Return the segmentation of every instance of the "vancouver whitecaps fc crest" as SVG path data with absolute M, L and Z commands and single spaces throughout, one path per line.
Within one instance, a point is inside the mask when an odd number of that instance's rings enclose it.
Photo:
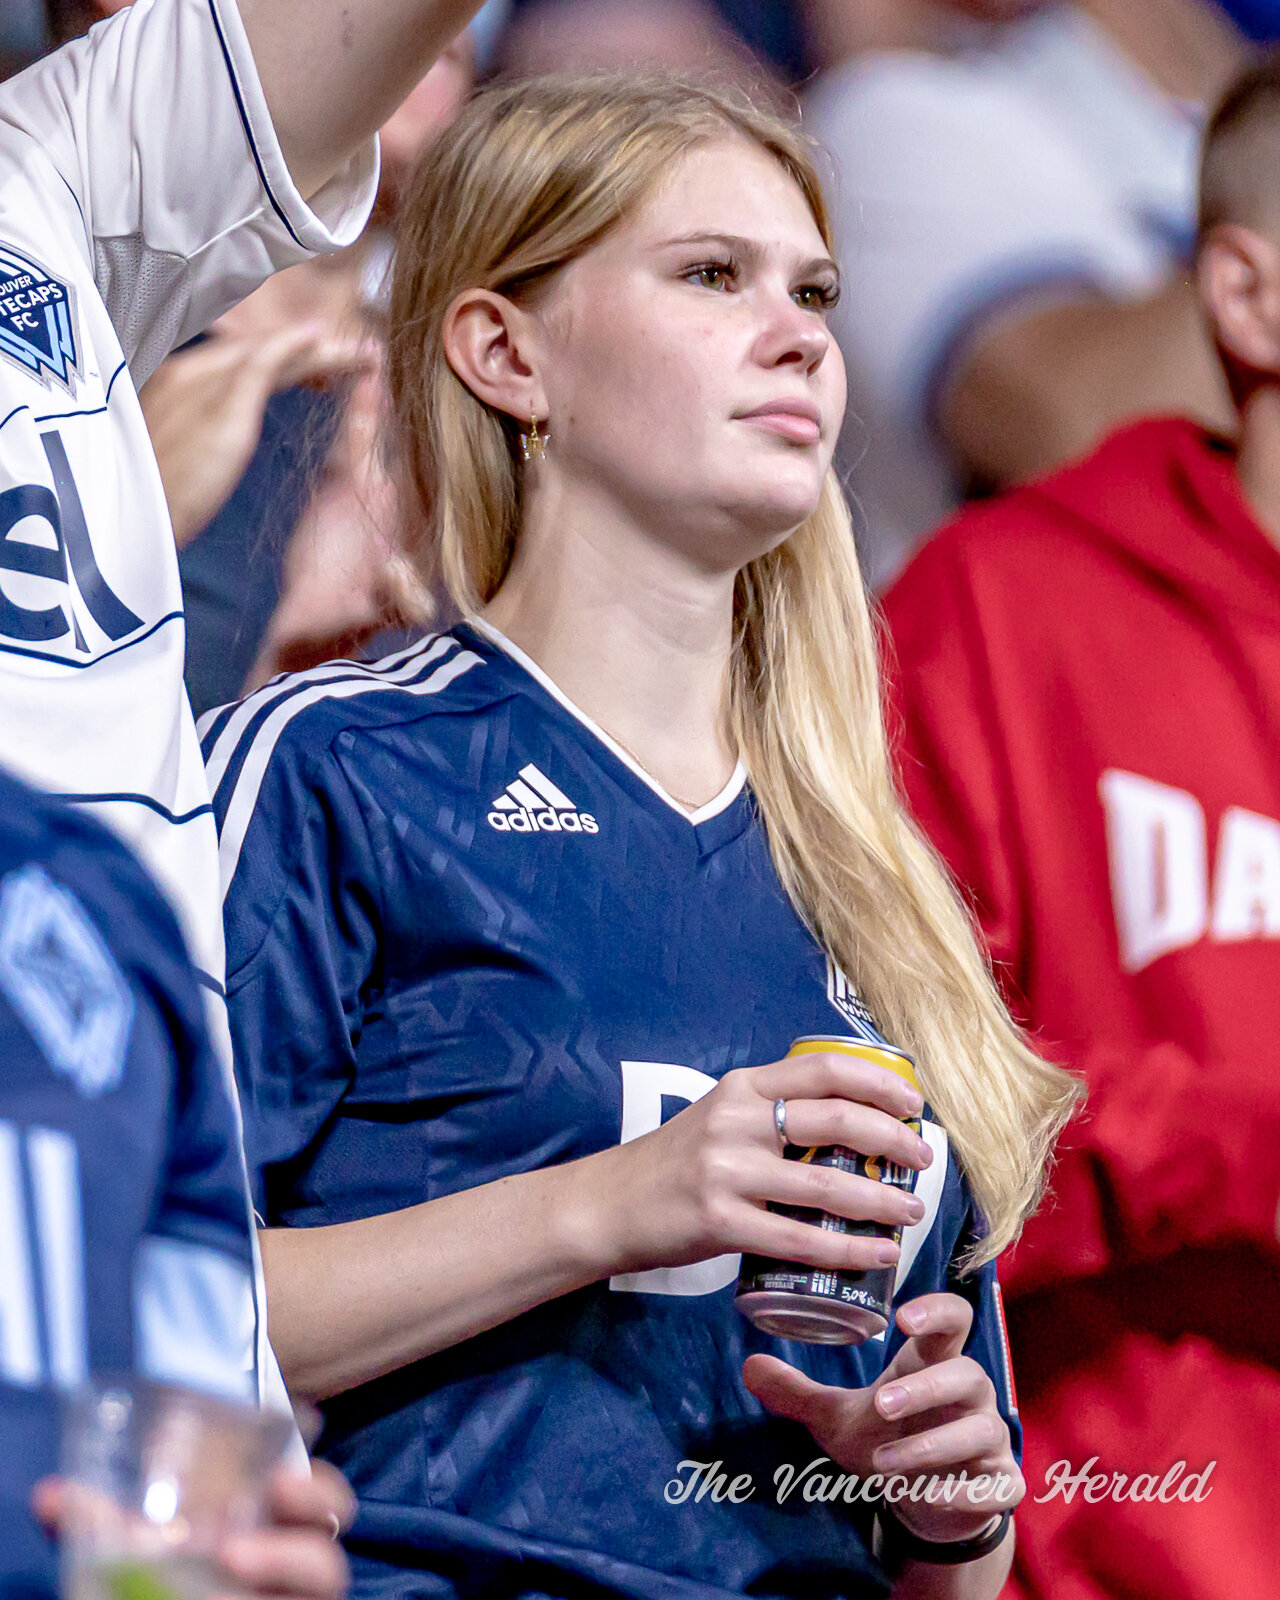
M 853 1036 L 865 1042 L 878 1043 L 884 1042 L 872 1015 L 843 971 L 828 956 L 827 963 L 827 998 L 850 1026 Z
M 73 289 L 34 261 L 6 245 L 0 244 L 0 352 L 33 376 L 48 384 L 52 381 L 72 393 L 78 366 Z
M 122 1079 L 135 1011 L 134 999 L 121 970 L 76 896 L 51 878 L 38 864 L 31 863 L 0 881 L 0 990 L 25 1024 L 53 1069 L 71 1080 L 82 1095 L 92 1098 L 114 1089 Z

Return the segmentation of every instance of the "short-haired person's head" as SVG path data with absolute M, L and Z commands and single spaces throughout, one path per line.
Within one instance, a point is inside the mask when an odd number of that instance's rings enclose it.
M 1280 226 L 1280 50 L 1250 65 L 1231 83 L 1207 121 L 1202 141 L 1199 202 L 1199 230 L 1203 236 L 1222 223 L 1275 230 Z
M 1197 256 L 1199 291 L 1237 400 L 1241 402 L 1256 385 L 1280 380 L 1280 54 L 1279 50 L 1250 66 L 1233 82 L 1207 123 L 1202 145 Z
M 425 157 L 403 208 L 390 308 L 388 379 L 409 517 L 425 529 L 424 573 L 466 613 L 489 602 L 519 559 L 526 507 L 569 504 L 607 509 L 608 538 L 632 537 L 688 571 L 733 588 L 733 642 L 727 711 L 784 888 L 811 929 L 895 1041 L 917 1057 L 923 1084 L 965 1166 L 990 1230 L 971 1260 L 989 1260 L 1013 1238 L 1038 1194 L 1048 1149 L 1078 1095 L 1074 1081 L 1032 1055 L 1003 1010 L 954 892 L 897 801 L 880 710 L 876 635 L 858 570 L 848 508 L 829 464 L 844 405 L 844 374 L 825 319 L 836 285 L 829 222 L 810 145 L 795 128 L 734 92 L 664 75 L 542 79 L 483 91 Z M 525 465 L 519 439 L 536 417 L 551 431 L 546 462 Z M 539 523 L 539 560 L 559 519 Z M 782 402 L 790 416 L 751 417 Z

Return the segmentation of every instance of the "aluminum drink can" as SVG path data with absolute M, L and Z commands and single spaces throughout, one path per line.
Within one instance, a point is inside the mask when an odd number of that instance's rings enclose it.
M 735 1299 L 736 1308 L 763 1332 L 782 1338 L 818 1344 L 839 1345 L 857 1344 L 886 1331 L 891 1314 L 896 1264 L 862 1271 L 819 1269 L 806 1264 L 748 1255 L 743 1258 Z M 870 1157 L 842 1146 L 806 1147 L 787 1145 L 784 1157 L 867 1177 L 909 1191 L 915 1188 L 917 1172 L 882 1158 Z M 852 1055 L 888 1069 L 919 1090 L 912 1058 L 895 1048 L 840 1036 L 804 1036 L 793 1042 L 787 1057 L 822 1052 Z M 852 1220 L 814 1209 L 770 1204 L 770 1209 L 842 1235 L 884 1238 L 900 1243 L 902 1229 L 882 1222 Z M 907 1126 L 920 1135 L 920 1119 L 904 1118 Z

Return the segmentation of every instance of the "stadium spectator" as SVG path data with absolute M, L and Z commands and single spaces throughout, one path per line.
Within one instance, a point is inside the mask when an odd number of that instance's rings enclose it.
M 186 680 L 196 714 L 241 692 L 250 677 L 279 604 L 290 538 L 310 506 L 309 527 L 289 560 L 292 594 L 275 624 L 276 644 L 257 669 L 268 676 L 276 654 L 306 655 L 356 641 L 384 618 L 422 605 L 401 579 L 398 552 L 363 510 L 380 497 L 372 462 L 353 461 L 350 447 L 331 452 L 346 412 L 343 379 L 377 371 L 376 344 L 363 291 L 380 277 L 382 242 L 406 178 L 423 144 L 466 98 L 473 74 L 471 36 L 466 32 L 450 44 L 382 131 L 382 169 L 373 229 L 342 255 L 304 263 L 278 275 L 221 319 L 194 345 L 168 358 L 140 396 L 179 548 L 186 627 Z M 124 9 L 131 0 L 53 0 L 51 26 L 55 42 L 63 44 L 103 17 Z M 313 494 L 323 482 L 322 501 L 311 507 Z M 304 635 L 280 637 L 287 624 Z
M 0 88 L 0 142 L 9 153 L 0 177 L 0 235 L 15 264 L 29 253 L 34 291 L 66 312 L 29 337 L 6 321 L 0 356 L 0 474 L 10 485 L 9 513 L 41 516 L 58 541 L 47 557 L 8 535 L 0 549 L 7 581 L 0 617 L 0 753 L 27 776 L 92 808 L 137 848 L 177 907 L 198 965 L 218 986 L 222 951 L 214 833 L 181 677 L 182 633 L 176 557 L 155 461 L 132 395 L 173 344 L 200 330 L 277 268 L 358 237 L 374 194 L 373 145 L 344 165 L 369 115 L 385 121 L 385 81 L 403 98 L 407 69 L 429 63 L 444 23 L 467 20 L 465 0 L 388 0 L 360 12 L 370 58 L 352 80 L 349 60 L 328 60 L 346 23 L 337 0 L 242 0 L 250 22 L 243 26 L 233 0 L 142 0 Z M 250 39 L 267 56 L 270 95 L 286 115 L 285 151 L 277 148 L 265 91 L 259 90 Z M 292 181 L 285 154 L 299 164 L 324 216 L 310 208 Z M 294 10 L 306 23 L 307 50 L 280 34 Z M 74 6 L 53 0 L 64 27 Z
M 725 32 L 757 62 L 764 62 L 779 81 L 791 85 L 803 81 L 809 69 L 803 20 L 794 0 L 695 0 L 686 6 L 667 0 L 640 0 L 628 7 L 609 0 L 515 0 L 512 10 L 520 60 L 534 59 L 525 50 L 533 50 L 548 70 L 566 70 L 585 54 L 588 64 L 618 67 L 664 64 L 683 71 L 695 71 L 706 64 L 708 23 L 713 29 L 712 58 L 723 50 Z M 551 59 L 547 45 L 551 36 L 562 40 L 572 53 L 572 61 Z M 583 29 L 584 39 L 575 38 L 565 24 L 574 17 Z M 548 34 L 539 41 L 544 23 L 548 25 Z
M 827 65 L 808 102 L 807 125 L 834 153 L 837 234 L 845 267 L 845 295 L 836 326 L 850 369 L 851 404 L 840 459 L 859 503 L 864 565 L 877 587 L 893 576 L 919 540 L 969 492 L 1007 485 L 1073 457 L 1126 417 L 1174 409 L 1226 428 L 1233 419 L 1189 286 L 1200 104 L 1212 101 L 1242 61 L 1246 45 L 1221 10 L 1203 0 L 1091 0 L 1047 5 L 1031 0 L 808 0 L 816 53 Z
M 141 0 L 0 87 L 0 716 L 0 759 L 40 786 L 71 800 L 132 843 L 174 906 L 203 983 L 216 1040 L 226 1036 L 220 997 L 223 960 L 216 840 L 194 728 L 182 684 L 182 614 L 172 528 L 135 390 L 164 358 L 282 266 L 357 238 L 374 197 L 377 163 L 373 134 L 471 14 L 466 0 L 388 0 L 362 6 L 357 26 L 340 0 Z M 241 1358 L 266 1391 L 274 1371 L 260 1317 Z
M 1018 1592 L 1030 1600 L 1225 1600 L 1273 1592 L 1280 1556 L 1274 1485 L 1280 1478 L 1280 1248 L 1280 760 L 1280 115 L 1280 59 L 1238 82 L 1209 126 L 1204 156 L 1197 289 L 1240 411 L 1238 445 L 1184 418 L 1145 420 L 1118 431 L 1081 463 L 961 516 L 931 541 L 886 599 L 903 737 L 901 775 L 917 816 L 969 890 L 1012 1006 L 1050 1056 L 1081 1070 L 1090 1088 L 1089 1112 L 1064 1138 L 1051 1202 L 1003 1266 L 1027 1440 L 1028 1494 L 1017 1551 Z M 1036 1498 L 1056 1461 L 1128 1478 L 1215 1463 L 1203 1504 L 1136 1503 L 1123 1495 Z
M 1008 1024 L 953 895 L 893 801 L 878 706 L 873 634 L 831 459 L 844 400 L 843 371 L 825 317 L 838 285 L 822 198 L 805 143 L 789 123 L 669 75 L 546 79 L 484 93 L 427 155 L 401 223 L 390 315 L 389 384 L 414 516 L 431 522 L 427 567 L 468 620 L 375 666 L 332 665 L 277 682 L 206 720 L 204 740 L 227 874 L 228 999 L 264 1213 L 273 1323 L 293 1386 L 326 1399 L 321 1450 L 349 1474 L 362 1504 L 349 1543 L 357 1595 L 883 1596 L 990 1596 L 1008 1568 L 1007 1520 L 970 1495 L 881 1511 L 877 1560 L 869 1505 L 771 1504 L 779 1469 L 825 1451 L 849 1471 L 999 1471 L 1017 1499 L 1016 1434 L 991 1257 L 1035 1200 L 1047 1145 L 1076 1099 L 1075 1081 L 1031 1055 Z M 901 1273 L 896 1327 L 854 1350 L 778 1343 L 734 1313 L 731 1289 L 744 1248 L 831 1266 L 875 1249 Z M 909 1104 L 889 1074 L 835 1055 L 780 1060 L 797 1034 L 877 1035 L 871 1014 L 921 1062 L 924 1142 L 889 1115 Z M 920 1170 L 915 1196 L 783 1158 L 783 1146 L 838 1141 Z M 820 1194 L 834 1211 L 908 1221 L 902 1249 L 819 1229 L 765 1207 Z M 670 1490 L 692 1461 L 760 1475 L 753 1503 L 713 1492 L 681 1506 Z
M 206 1030 L 201 995 L 172 913 L 127 850 L 90 818 L 0 773 L 0 1210 L 4 1232 L 3 1340 L 0 1344 L 0 1594 L 50 1600 L 58 1593 L 55 1551 L 35 1517 L 57 1526 L 64 1490 L 46 1478 L 58 1467 L 61 1400 L 92 1373 L 140 1376 L 242 1401 L 251 1396 L 238 1330 L 251 1290 L 252 1250 L 236 1112 Z M 350 1519 L 350 1493 L 334 1470 L 321 1464 L 310 1479 L 283 1472 L 274 1479 L 271 1504 L 275 1525 L 223 1552 L 241 1592 L 335 1600 L 345 1590 L 345 1564 L 333 1540 L 334 1527 Z
M 515 78 L 557 72 L 646 67 L 719 75 L 760 75 L 761 69 L 710 0 L 537 0 L 518 9 L 503 39 L 501 60 L 504 72 Z
M 370 420 L 382 403 L 380 348 L 383 287 L 400 198 L 421 152 L 462 106 L 475 76 L 475 45 L 470 29 L 453 41 L 381 131 L 382 168 L 373 224 L 350 250 L 278 274 L 218 325 L 224 352 L 182 351 L 161 369 L 141 396 L 172 508 L 205 495 L 199 514 L 185 520 L 200 532 L 179 557 L 187 621 L 186 682 L 197 717 L 283 671 L 349 653 L 396 621 L 424 623 L 430 601 L 413 579 L 401 546 L 399 523 Z M 316 372 L 354 376 L 349 384 L 289 387 L 273 396 L 254 380 L 278 348 L 288 352 L 301 336 L 304 353 L 317 348 Z M 247 375 L 236 395 L 218 374 L 229 363 Z M 283 371 L 273 387 L 297 376 Z
M 345 430 L 344 380 L 377 371 L 376 346 L 362 294 L 367 277 L 376 276 L 380 232 L 368 230 L 349 250 L 282 271 L 216 322 L 200 339 L 163 362 L 140 395 L 179 551 L 186 636 L 185 678 L 195 714 L 234 697 L 258 674 L 264 677 L 300 651 L 303 660 L 355 642 L 387 616 L 422 605 L 420 597 L 390 580 L 400 571 L 398 553 L 363 511 L 379 497 L 371 463 L 356 461 L 338 438 Z M 385 225 L 420 147 L 436 123 L 453 115 L 469 90 L 472 73 L 469 35 L 452 42 L 382 131 L 382 166 L 375 215 Z M 50 0 L 52 42 L 65 44 L 132 0 Z M 285 572 L 291 537 L 322 483 L 324 494 Z M 294 590 L 278 616 L 282 585 Z M 272 649 L 263 645 L 274 618 L 276 634 Z M 321 547 L 316 522 L 328 536 Z

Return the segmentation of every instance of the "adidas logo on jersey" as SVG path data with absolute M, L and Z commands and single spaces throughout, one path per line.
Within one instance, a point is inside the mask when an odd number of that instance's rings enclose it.
M 594 816 L 579 811 L 573 802 L 531 763 L 521 769 L 518 776 L 494 802 L 487 818 L 489 825 L 498 831 L 523 833 L 558 832 L 598 834 L 599 826 Z

